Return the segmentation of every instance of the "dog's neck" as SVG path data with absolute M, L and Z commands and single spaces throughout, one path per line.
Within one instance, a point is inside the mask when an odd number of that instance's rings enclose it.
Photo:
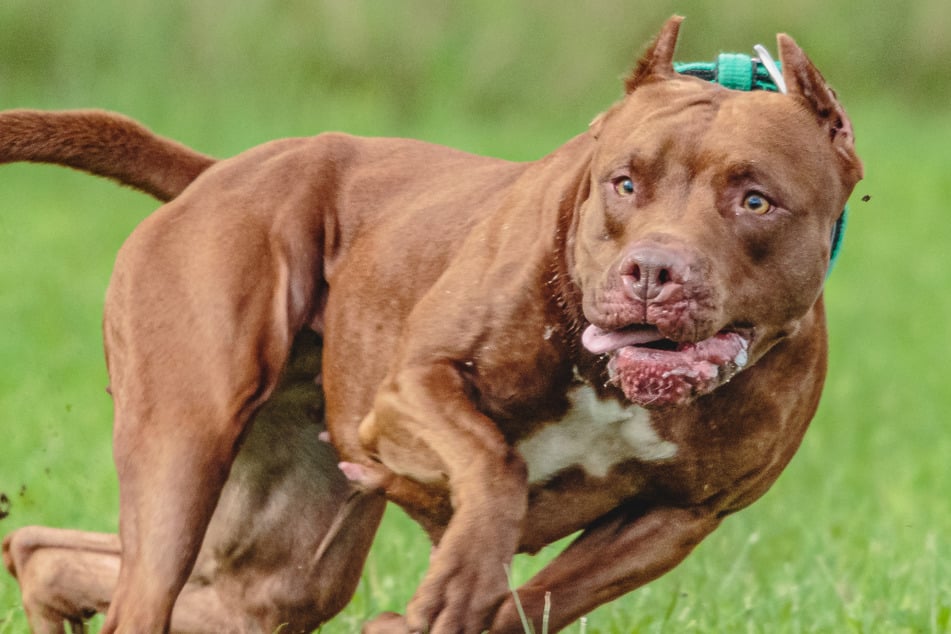
M 558 151 L 564 151 L 568 148 L 577 153 L 576 144 L 581 146 L 581 151 L 586 155 L 585 160 L 579 162 L 582 167 L 576 171 L 570 185 L 562 194 L 557 224 L 553 256 L 550 263 L 552 295 L 562 316 L 564 329 L 572 357 L 577 358 L 581 350 L 580 342 L 581 334 L 587 323 L 584 317 L 582 307 L 582 294 L 573 274 L 574 266 L 574 243 L 581 207 L 590 194 L 590 160 L 592 152 L 592 139 L 584 133 Z

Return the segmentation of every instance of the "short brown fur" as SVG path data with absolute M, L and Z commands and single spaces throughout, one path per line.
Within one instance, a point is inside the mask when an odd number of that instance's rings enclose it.
M 531 552 L 580 529 L 580 537 L 517 593 L 538 632 L 545 592 L 553 594 L 550 632 L 673 568 L 728 515 L 763 495 L 792 457 L 818 404 L 827 363 L 822 291 L 834 222 L 861 173 L 848 120 L 815 68 L 786 35 L 779 38 L 790 95 L 738 93 L 673 73 L 672 58 L 681 19 L 673 18 L 626 82 L 627 95 L 584 133 L 536 163 L 515 164 L 409 140 L 356 138 L 340 134 L 275 141 L 219 163 L 108 114 L 0 112 L 0 161 L 37 160 L 64 164 L 107 176 L 171 201 L 138 226 L 119 253 L 106 302 L 104 334 L 115 409 L 115 458 L 120 480 L 120 538 L 36 527 L 17 530 L 4 541 L 4 561 L 20 582 L 32 627 L 51 632 L 109 606 L 105 632 L 180 630 L 304 632 L 337 614 L 353 591 L 386 498 L 403 506 L 427 530 L 435 546 L 428 571 L 403 616 L 385 613 L 365 626 L 367 634 L 522 632 L 503 568 L 516 552 Z M 579 339 L 593 325 L 605 331 L 648 326 L 672 341 L 696 344 L 727 330 L 746 333 L 748 359 L 733 378 L 660 406 L 639 402 L 640 390 L 611 373 L 609 356 L 589 353 Z M 551 455 L 535 461 L 529 445 L 578 410 L 579 394 L 593 395 L 593 406 L 645 417 L 653 454 L 621 457 L 602 470 L 583 466 L 596 447 L 583 447 L 578 460 L 539 477 Z M 776 209 L 763 217 L 743 212 L 738 203 L 749 189 L 774 192 Z M 632 267 L 665 271 L 648 286 L 631 284 Z M 630 197 L 616 183 L 629 176 L 638 182 Z M 331 445 L 317 440 L 325 423 Z

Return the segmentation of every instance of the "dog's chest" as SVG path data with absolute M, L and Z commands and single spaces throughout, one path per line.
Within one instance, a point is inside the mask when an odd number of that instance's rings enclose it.
M 542 483 L 568 468 L 579 468 L 594 479 L 606 477 L 614 465 L 629 461 L 653 462 L 671 459 L 677 455 L 677 445 L 660 437 L 651 424 L 648 410 L 632 405 L 626 406 L 612 399 L 602 400 L 589 385 L 581 385 L 572 388 L 568 395 L 570 407 L 561 419 L 539 426 L 537 431 L 519 441 L 515 446 L 527 464 L 529 484 Z

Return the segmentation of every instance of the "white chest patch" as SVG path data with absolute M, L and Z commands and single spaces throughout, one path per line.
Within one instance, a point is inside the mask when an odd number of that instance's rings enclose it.
M 570 407 L 562 419 L 543 426 L 534 434 L 517 443 L 516 447 L 528 465 L 528 479 L 530 483 L 542 482 L 568 467 L 579 467 L 593 477 L 605 477 L 614 465 L 632 459 L 648 462 L 669 459 L 677 454 L 677 445 L 661 438 L 651 426 L 649 413 L 643 408 L 632 405 L 626 407 L 612 399 L 601 401 L 590 386 L 584 385 L 572 389 L 569 394 Z

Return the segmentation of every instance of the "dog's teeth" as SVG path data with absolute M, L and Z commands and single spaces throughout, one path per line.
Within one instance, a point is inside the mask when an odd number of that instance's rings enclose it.
M 748 361 L 748 354 L 745 348 L 738 352 L 734 360 L 734 362 L 739 370 L 745 367 Z

